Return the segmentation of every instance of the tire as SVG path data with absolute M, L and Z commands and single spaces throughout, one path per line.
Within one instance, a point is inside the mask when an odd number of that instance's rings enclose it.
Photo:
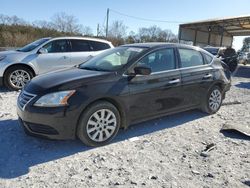
M 4 85 L 10 90 L 19 90 L 23 88 L 25 84 L 29 82 L 34 76 L 33 72 L 28 68 L 23 66 L 15 66 L 13 67 L 9 67 L 11 68 L 7 69 L 4 75 Z
M 78 137 L 85 145 L 90 146 L 100 146 L 104 145 L 108 143 L 115 137 L 119 130 L 121 123 L 121 117 L 119 112 L 117 108 L 112 104 L 108 102 L 104 101 L 100 101 L 93 104 L 86 109 L 81 116 L 79 122 L 77 130 L 77 135 Z
M 222 103 L 223 97 L 223 95 L 220 87 L 216 86 L 213 86 L 209 91 L 207 96 L 206 97 L 204 105 L 202 108 L 202 111 L 209 114 L 213 114 L 217 112 L 220 108 Z

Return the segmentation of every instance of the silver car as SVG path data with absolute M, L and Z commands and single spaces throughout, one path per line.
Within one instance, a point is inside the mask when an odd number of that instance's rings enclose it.
M 78 37 L 60 37 L 56 38 L 43 38 L 33 42 L 21 48 L 14 51 L 6 51 L 0 52 L 0 85 L 4 85 L 12 90 L 18 90 L 22 88 L 25 84 L 35 76 L 49 72 L 72 67 L 80 64 L 84 62 L 90 58 L 100 53 L 105 50 L 113 47 L 112 43 L 108 41 L 99 39 Z

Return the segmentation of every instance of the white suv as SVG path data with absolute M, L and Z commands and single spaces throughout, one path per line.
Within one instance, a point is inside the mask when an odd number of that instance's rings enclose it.
M 82 63 L 105 50 L 113 47 L 112 43 L 108 41 L 99 39 L 92 38 L 74 37 L 60 37 L 56 38 L 43 38 L 33 42 L 15 51 L 6 51 L 0 52 L 0 85 L 4 85 L 12 90 L 16 90 L 20 89 L 30 80 L 35 76 L 38 75 L 57 70 L 68 68 Z

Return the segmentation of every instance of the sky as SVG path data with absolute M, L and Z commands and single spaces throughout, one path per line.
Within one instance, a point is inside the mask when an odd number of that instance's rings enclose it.
M 97 23 L 104 27 L 107 8 L 111 9 L 109 19 L 111 23 L 116 20 L 121 20 L 128 28 L 127 32 L 132 31 L 137 32 L 139 27 L 148 27 L 153 25 L 157 25 L 163 29 L 170 29 L 177 35 L 179 23 L 183 23 L 215 18 L 245 15 L 250 14 L 250 0 L 180 0 L 125 0 L 121 1 L 117 0 L 70 0 L 44 0 L 40 1 L 36 0 L 0 0 L 0 14 L 11 16 L 15 15 L 29 22 L 32 22 L 38 20 L 44 20 L 49 21 L 56 13 L 63 12 L 75 16 L 82 25 L 91 27 L 94 34 L 96 34 Z M 170 23 L 166 22 L 147 21 L 135 19 L 133 18 L 118 14 L 117 12 L 131 16 L 154 20 L 170 21 Z M 243 37 L 236 37 L 234 41 L 234 47 L 238 49 L 241 47 Z

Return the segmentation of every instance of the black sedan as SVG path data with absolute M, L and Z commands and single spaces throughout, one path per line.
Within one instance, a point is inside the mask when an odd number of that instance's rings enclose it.
M 35 78 L 23 89 L 18 98 L 17 109 L 20 123 L 28 134 L 55 139 L 72 139 L 77 137 L 85 144 L 91 146 L 98 146 L 106 144 L 114 138 L 120 128 L 126 128 L 131 124 L 182 111 L 198 108 L 209 114 L 212 114 L 218 111 L 225 96 L 225 92 L 229 90 L 230 86 L 230 78 L 226 77 L 224 70 L 221 64 L 220 60 L 200 48 L 177 44 L 157 43 L 150 43 L 146 44 L 138 44 L 126 45 L 109 50 L 72 69 L 42 75 Z

